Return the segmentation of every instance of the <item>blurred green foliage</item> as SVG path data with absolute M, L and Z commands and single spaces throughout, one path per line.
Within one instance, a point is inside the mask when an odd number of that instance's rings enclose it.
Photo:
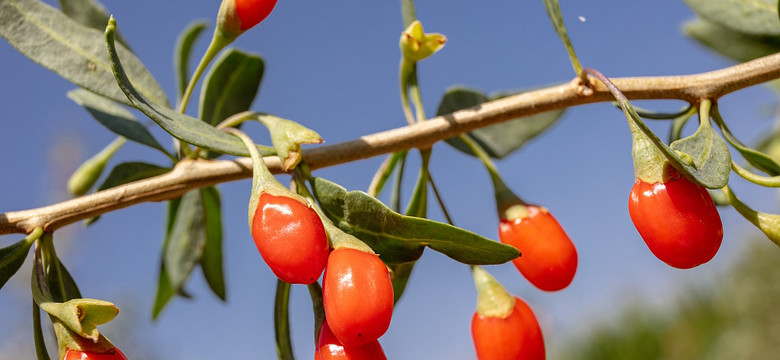
M 697 290 L 692 286 L 689 294 L 683 294 L 674 302 L 664 309 L 651 308 L 644 304 L 634 304 L 609 325 L 597 326 L 573 344 L 561 350 L 561 359 L 570 360 L 598 359 L 603 360 L 679 360 L 780 359 L 780 260 L 780 250 L 764 238 L 747 246 L 744 253 L 725 274 L 717 279 L 712 286 Z

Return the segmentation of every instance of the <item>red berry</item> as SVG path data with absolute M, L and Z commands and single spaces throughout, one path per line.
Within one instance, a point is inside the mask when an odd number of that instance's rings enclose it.
M 63 360 L 128 360 L 125 356 L 118 348 L 114 348 L 113 353 L 104 353 L 100 354 L 85 352 L 79 350 L 69 349 L 66 354 Z
M 252 237 L 262 257 L 277 277 L 286 282 L 294 284 L 310 284 L 318 280 L 322 273 L 328 258 L 329 245 L 325 231 L 321 220 L 314 209 L 295 199 L 283 196 L 275 196 L 268 193 L 263 193 L 259 196 L 257 209 L 254 215 L 252 226 Z
M 514 264 L 527 280 L 540 289 L 547 291 L 556 291 L 567 287 L 571 282 L 576 272 L 578 259 L 576 250 L 571 240 L 557 221 L 544 207 L 533 205 L 526 205 L 527 215 L 511 220 L 502 218 L 499 225 L 499 237 L 501 242 L 515 247 L 521 252 L 521 256 L 513 260 Z
M 484 316 L 474 312 L 471 325 L 472 335 L 478 359 L 485 360 L 545 360 L 545 348 L 541 329 L 531 308 L 520 298 L 515 297 L 515 303 L 511 312 L 505 318 Z
M 241 21 L 240 30 L 246 30 L 256 25 L 262 21 L 271 13 L 277 2 L 277 0 L 234 0 L 236 11 Z
M 392 285 L 387 268 L 377 255 L 350 248 L 336 248 L 328 258 L 327 265 L 323 279 L 323 301 L 326 317 L 333 332 L 342 344 L 351 347 L 369 343 L 376 340 L 386 332 L 390 324 L 394 302 Z
M 672 181 L 649 184 L 637 178 L 631 192 L 629 202 L 629 214 L 635 226 L 652 253 L 659 259 L 673 267 L 684 269 L 695 267 L 712 259 L 719 249 L 723 235 L 722 223 L 714 203 L 706 189 L 675 173 Z
M 327 321 L 323 321 L 320 330 L 317 343 L 317 349 L 314 356 L 318 360 L 385 360 L 387 359 L 380 344 L 377 340 L 355 347 L 345 347 L 335 336 L 328 325 Z

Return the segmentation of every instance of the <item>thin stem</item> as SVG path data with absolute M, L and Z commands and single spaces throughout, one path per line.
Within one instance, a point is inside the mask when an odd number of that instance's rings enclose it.
M 210 43 L 204 55 L 201 59 L 195 71 L 190 79 L 177 107 L 176 111 L 180 113 L 185 113 L 186 109 L 189 100 L 193 92 L 195 87 L 203 73 L 214 58 L 225 45 L 213 39 Z
M 448 211 L 435 183 L 429 171 L 428 176 L 428 180 L 434 193 L 441 210 L 447 221 L 451 225 L 455 225 L 453 220 Z
M 415 118 L 411 111 L 409 100 L 409 84 L 414 81 L 416 83 L 416 63 L 403 58 L 402 58 L 399 72 L 402 107 L 403 112 L 408 124 L 411 125 L 415 123 Z M 412 80 L 413 77 L 415 80 Z
M 290 335 L 289 310 L 290 284 L 278 279 L 277 281 L 274 312 L 274 320 L 275 338 L 278 358 L 281 360 L 294 360 L 294 356 L 292 347 L 292 343 Z
M 459 137 L 477 157 L 481 161 L 488 172 L 491 178 L 496 196 L 496 198 L 511 198 L 517 202 L 523 203 L 520 199 L 516 197 L 505 183 L 499 173 L 494 163 L 487 152 L 478 144 L 467 135 L 462 133 Z
M 422 122 L 426 120 L 420 89 L 418 83 L 418 79 L 415 65 L 415 70 L 412 76 L 410 81 L 409 86 L 411 92 L 412 102 L 414 104 L 416 112 L 416 122 Z
M 261 183 L 273 181 L 276 181 L 266 164 L 255 143 L 247 134 L 240 130 L 233 128 L 224 128 L 222 130 L 239 138 L 247 148 L 251 157 L 253 165 L 253 183 Z

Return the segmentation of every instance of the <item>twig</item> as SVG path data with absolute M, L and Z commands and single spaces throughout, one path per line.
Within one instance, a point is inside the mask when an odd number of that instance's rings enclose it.
M 598 102 L 613 101 L 613 96 L 604 85 L 596 81 L 585 84 L 578 78 L 567 83 L 511 96 L 404 127 L 364 136 L 351 141 L 304 150 L 303 158 L 313 170 L 412 148 L 428 148 L 437 142 L 475 129 L 515 118 L 568 107 Z M 198 160 L 186 160 L 181 162 L 169 173 L 40 208 L 0 213 L 0 234 L 29 233 L 39 226 L 50 232 L 71 223 L 143 202 L 166 200 L 180 196 L 191 189 L 251 177 L 251 161 L 246 159 L 216 161 Z M 712 72 L 682 76 L 612 78 L 613 83 L 630 99 L 677 99 L 693 102 L 703 98 L 716 99 L 731 92 L 780 77 L 780 53 Z M 266 157 L 265 161 L 272 172 L 282 172 L 278 157 Z

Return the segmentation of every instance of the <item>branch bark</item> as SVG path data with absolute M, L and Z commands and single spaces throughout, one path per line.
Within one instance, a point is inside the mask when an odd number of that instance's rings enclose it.
M 614 99 L 604 85 L 592 79 L 588 85 L 577 78 L 568 83 L 519 94 L 446 115 L 433 118 L 428 121 L 365 136 L 347 142 L 305 150 L 302 156 L 312 169 L 321 168 L 368 158 L 386 153 L 413 148 L 428 148 L 437 142 L 471 130 L 515 118 L 557 109 L 598 102 L 610 101 Z M 14 233 L 28 233 L 39 227 L 51 231 L 78 221 L 143 202 L 167 200 L 180 196 L 190 190 L 219 183 L 251 177 L 251 161 L 247 159 L 217 161 L 195 160 L 182 161 L 169 173 L 43 207 L 28 210 L 0 213 L 0 235 Z M 676 99 L 693 102 L 706 98 L 714 100 L 734 91 L 775 79 L 780 78 L 780 53 L 712 72 L 681 76 L 617 78 L 612 80 L 629 99 Z M 278 157 L 268 157 L 264 159 L 272 172 L 282 172 Z

